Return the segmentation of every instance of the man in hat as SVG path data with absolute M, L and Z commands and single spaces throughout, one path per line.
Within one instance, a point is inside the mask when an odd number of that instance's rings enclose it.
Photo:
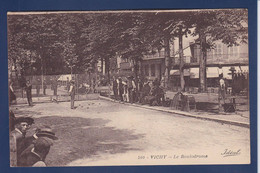
M 52 144 L 53 142 L 51 141 L 59 139 L 55 136 L 55 134 L 49 126 L 44 126 L 44 127 L 40 129 L 36 129 L 35 134 L 32 136 L 26 138 L 25 143 L 25 144 L 27 147 L 21 154 L 19 159 L 19 163 L 18 166 L 32 166 L 32 164 L 28 163 L 28 156 L 30 159 L 31 155 L 32 155 L 36 156 L 34 155 L 36 154 L 32 153 L 33 148 L 35 148 L 35 144 L 37 144 L 38 139 L 43 138 L 48 142 Z M 38 153 L 43 151 L 37 151 L 37 147 L 36 148 L 36 152 Z M 40 158 L 46 158 L 44 157 L 40 156 L 42 157 Z M 39 157 L 35 157 L 38 158 L 39 160 Z M 35 158 L 34 156 L 33 158 Z
M 75 82 L 73 81 L 69 82 L 71 83 L 70 87 L 69 94 L 71 97 L 71 109 L 75 109 L 74 105 L 75 97 Z
M 127 86 L 128 88 L 129 102 L 132 103 L 134 102 L 134 92 L 136 91 L 136 87 L 135 83 L 133 79 L 133 76 L 129 76 L 128 79 Z
M 29 80 L 28 80 L 26 84 L 26 91 L 27 99 L 29 106 L 32 106 L 32 86 Z
M 44 126 L 41 128 L 37 128 L 35 131 L 35 132 L 32 136 L 26 137 L 24 141 L 24 145 L 25 149 L 31 146 L 36 140 L 37 139 L 40 137 L 44 137 L 48 138 L 52 140 L 56 140 L 58 139 L 55 135 L 55 134 L 52 129 L 48 126 Z
M 30 127 L 34 122 L 34 119 L 30 117 L 19 117 L 15 119 L 15 128 L 10 134 L 10 165 L 13 166 L 17 166 L 18 161 L 19 163 L 18 156 L 20 155 L 24 148 L 24 141 L 26 133 Z
M 122 78 L 119 78 L 118 88 L 119 98 L 120 101 L 123 101 L 123 99 L 124 87 L 122 82 Z
M 33 147 L 26 151 L 21 154 L 21 159 L 20 166 L 29 167 L 46 167 L 46 165 L 45 161 L 46 157 L 49 152 L 50 148 L 53 144 L 52 141 L 45 137 L 38 137 L 33 145 Z

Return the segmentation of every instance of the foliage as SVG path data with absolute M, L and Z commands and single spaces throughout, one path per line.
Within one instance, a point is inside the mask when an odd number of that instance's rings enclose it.
M 138 73 L 138 63 L 141 62 L 144 56 L 155 53 L 155 50 L 166 49 L 165 57 L 167 64 L 170 57 L 169 52 L 169 42 L 175 39 L 185 36 L 193 36 L 202 35 L 207 36 L 207 40 L 211 45 L 215 40 L 220 40 L 229 46 L 236 45 L 247 42 L 248 37 L 247 24 L 248 26 L 247 9 L 241 9 L 229 10 L 201 10 L 197 11 L 159 12 L 114 12 L 67 13 L 44 13 L 24 15 L 17 14 L 13 15 L 8 15 L 8 50 L 9 60 L 15 65 L 15 69 L 20 71 L 25 74 L 59 74 L 70 73 L 73 68 L 73 73 L 92 72 L 97 62 L 102 59 L 105 61 L 106 69 L 107 74 L 112 70 L 116 71 L 115 64 L 115 58 L 118 56 L 128 59 L 133 62 L 136 74 Z

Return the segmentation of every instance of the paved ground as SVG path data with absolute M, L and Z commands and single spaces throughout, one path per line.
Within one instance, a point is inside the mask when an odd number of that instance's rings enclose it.
M 13 107 L 17 116 L 24 115 L 32 115 L 35 119 L 35 124 L 31 129 L 44 124 L 52 127 L 59 138 L 51 149 L 46 161 L 49 166 L 80 166 L 103 165 L 147 165 L 151 164 L 160 165 L 166 164 L 170 165 L 175 164 L 199 164 L 214 163 L 218 164 L 239 163 L 250 163 L 250 147 L 249 129 L 240 127 L 202 120 L 156 111 L 115 103 L 103 100 L 93 100 L 91 101 L 82 101 L 76 103 L 77 109 L 73 110 L 69 109 L 69 102 L 37 104 L 32 107 L 25 105 L 18 105 Z M 226 155 L 233 152 L 232 156 Z

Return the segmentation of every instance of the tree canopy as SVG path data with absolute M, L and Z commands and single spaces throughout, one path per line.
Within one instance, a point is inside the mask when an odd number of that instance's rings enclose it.
M 8 57 L 14 63 L 15 67 L 19 66 L 23 74 L 50 74 L 79 73 L 85 72 L 86 69 L 93 68 L 95 63 L 100 59 L 104 59 L 107 68 L 106 71 L 109 72 L 109 64 L 111 59 L 118 55 L 131 60 L 137 65 L 145 55 L 155 53 L 151 50 L 165 48 L 166 53 L 165 56 L 169 58 L 169 42 L 181 36 L 195 36 L 201 34 L 205 35 L 209 38 L 208 41 L 222 40 L 222 42 L 230 46 L 240 44 L 241 42 L 246 43 L 248 38 L 247 33 L 247 9 L 228 10 L 216 10 L 180 11 L 167 12 L 161 11 L 137 12 L 132 11 L 126 12 L 109 12 L 69 13 L 49 13 L 21 14 L 17 13 L 8 15 Z M 190 31 L 193 27 L 193 32 Z

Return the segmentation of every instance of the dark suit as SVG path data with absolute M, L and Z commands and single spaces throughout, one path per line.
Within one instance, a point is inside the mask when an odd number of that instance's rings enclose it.
M 34 147 L 33 145 L 29 147 L 21 154 L 20 162 L 20 166 L 26 167 L 30 167 L 34 165 L 35 163 L 39 161 L 43 161 L 44 163 L 44 159 L 38 154 L 33 151 Z
M 32 86 L 33 85 L 30 84 L 26 85 L 26 91 L 28 103 L 30 105 L 32 105 Z

